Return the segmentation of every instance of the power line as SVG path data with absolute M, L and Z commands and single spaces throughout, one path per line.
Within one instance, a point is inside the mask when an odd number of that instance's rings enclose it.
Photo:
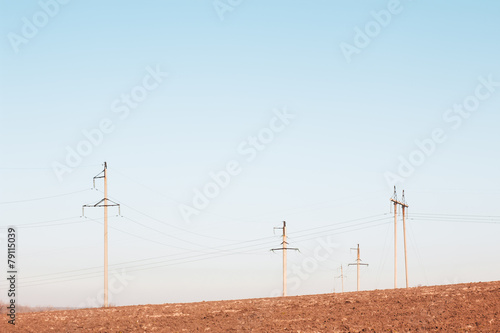
M 305 229 L 297 231 L 294 231 L 293 234 L 294 234 L 311 231 L 311 230 L 315 230 L 324 228 L 328 228 L 332 226 L 333 225 L 338 225 L 345 224 L 357 221 L 368 219 L 370 219 L 383 216 L 387 216 L 387 214 L 378 214 L 376 215 L 368 216 L 366 217 L 353 219 L 341 222 L 335 223 L 330 223 L 330 224 L 312 228 Z
M 446 215 L 442 214 L 438 215 L 439 214 L 433 215 L 425 215 L 411 214 L 410 220 L 428 221 L 449 222 L 462 223 L 495 224 L 500 224 L 500 216 L 483 216 L 475 215 L 477 216 L 465 215 Z
M 223 249 L 212 248 L 219 252 L 231 252 L 228 254 L 236 254 L 235 250 L 242 249 L 254 248 L 254 247 L 269 243 L 269 240 L 268 242 L 253 245 L 236 248 L 230 249 L 229 250 Z M 171 245 L 151 240 L 140 236 L 115 227 L 110 227 L 119 231 L 138 238 L 151 242 L 153 242 L 172 247 L 176 247 Z M 260 238 L 258 239 L 245 241 L 234 244 L 230 244 L 223 247 L 239 245 L 243 243 L 248 243 L 260 241 L 268 239 L 273 237 L 266 237 L 264 238 Z M 179 260 L 201 256 L 204 256 L 216 254 L 217 253 L 207 253 L 205 254 L 190 256 L 185 258 L 171 259 L 167 261 L 175 260 Z M 192 249 L 179 248 L 184 250 L 191 251 L 200 252 Z M 138 260 L 142 262 L 145 260 L 158 259 L 156 258 L 150 258 L 148 259 L 144 259 Z M 101 223 L 96 219 L 90 219 L 97 223 Z M 148 265 L 161 264 L 159 263 L 149 263 Z M 334 230 L 347 228 L 346 227 L 338 228 L 334 229 Z M 200 258 L 200 260 L 205 259 L 210 259 L 208 258 Z M 132 219 L 125 217 L 127 219 L 133 221 Z M 144 225 L 140 223 L 138 224 L 144 227 Z M 127 263 L 122 263 L 119 265 L 127 264 Z M 154 227 L 154 231 L 158 231 Z M 368 222 L 366 222 L 359 224 L 364 224 Z M 310 236 L 308 235 L 301 235 L 304 236 Z M 87 275 L 92 273 L 86 273 Z M 48 222 L 47 220 L 43 222 Z M 360 225 L 357 224 L 353 226 Z
M 227 256 L 231 255 L 240 254 L 236 252 L 234 253 L 227 253 L 213 256 L 217 253 L 211 253 L 188 256 L 180 258 L 174 258 L 157 262 L 145 263 L 139 265 L 120 267 L 118 267 L 126 264 L 136 262 L 143 262 L 146 260 L 151 260 L 156 258 L 134 260 L 134 261 L 111 265 L 118 268 L 115 269 L 126 269 L 128 272 L 139 271 L 169 266 L 182 264 L 196 261 L 205 260 Z M 83 276 L 91 275 L 92 274 L 96 274 L 96 272 L 89 272 L 69 276 L 55 277 L 40 279 L 37 281 L 29 281 L 25 283 L 36 283 L 38 282 L 49 281 L 45 283 L 40 283 L 36 285 L 45 284 L 49 284 L 58 282 L 62 281 L 54 281 L 57 279 L 63 279 L 71 277 L 77 277 L 73 279 L 64 280 L 64 282 L 83 278 Z M 257 244 L 249 246 L 243 248 L 253 247 L 263 245 L 263 244 Z M 30 279 L 34 277 L 27 277 L 22 279 L 25 280 Z M 96 269 L 100 267 L 95 267 L 93 268 L 87 268 L 90 270 Z M 22 285 L 23 287 L 32 286 L 34 285 Z M 264 244 L 269 244 L 269 242 L 265 242 Z M 266 250 L 262 247 L 262 251 Z M 187 261 L 185 259 L 193 259 Z M 156 266 L 150 266 L 152 265 L 158 265 Z M 57 274 L 63 274 L 62 272 Z M 94 277 L 92 276 L 87 278 Z M 63 273 L 65 274 L 69 272 Z
M 116 230 L 120 232 L 131 236 L 137 238 L 148 241 L 149 242 L 154 243 L 172 248 L 180 249 L 183 250 L 194 251 L 196 250 L 188 249 L 161 242 L 150 239 L 133 233 L 120 229 L 114 226 L 109 226 L 109 228 Z M 102 224 L 102 223 L 96 220 L 93 220 L 96 222 L 100 224 Z
M 216 255 L 212 255 L 218 253 L 211 253 L 194 255 L 177 258 L 173 258 L 156 262 L 144 263 L 139 265 L 125 266 L 132 263 L 165 258 L 170 256 L 163 256 L 151 258 L 147 258 L 111 265 L 109 265 L 118 269 L 125 269 L 129 272 L 141 271 L 146 270 L 159 268 L 199 261 L 213 259 L 238 254 L 238 252 L 232 252 Z M 30 281 L 25 283 L 28 285 L 21 285 L 24 287 L 29 287 L 39 285 L 49 284 L 91 278 L 101 276 L 100 273 L 89 272 L 71 276 L 75 278 L 64 280 L 58 280 L 60 279 L 64 279 L 69 277 L 64 277 L 44 279 L 42 283 L 37 283 L 42 281 Z M 252 251 L 264 251 L 271 241 L 267 241 L 256 244 L 231 249 L 232 251 L 251 248 L 256 248 Z M 262 240 L 262 239 L 248 240 L 247 242 L 252 242 Z M 352 231 L 352 230 L 341 232 L 334 234 L 339 234 Z M 362 229 L 366 229 L 372 227 L 372 226 L 361 228 Z M 95 276 L 87 276 L 92 274 L 99 274 Z M 96 269 L 100 267 L 88 268 L 91 269 Z M 24 280 L 29 279 L 27 276 Z M 36 283 L 38 284 L 28 284 L 29 283 Z M 265 239 L 274 237 L 266 237 Z
M 231 254 L 238 254 L 238 252 L 234 252 L 235 250 L 242 249 L 251 248 L 257 246 L 264 246 L 265 244 L 269 244 L 272 240 L 267 239 L 274 239 L 274 237 L 263 237 L 265 238 L 260 238 L 236 243 L 223 246 L 224 247 L 232 247 L 246 243 L 260 242 L 259 244 L 252 245 L 239 247 L 230 249 L 215 249 L 221 251 L 225 251 L 227 252 L 232 251 Z M 169 257 L 172 255 L 167 256 L 162 256 L 150 258 L 146 258 L 135 261 L 130 261 L 122 263 L 111 265 L 111 266 L 121 265 L 136 262 L 142 262 L 146 260 L 151 260 Z M 133 234 L 115 227 L 110 227 L 116 230 L 120 231 L 135 237 L 142 238 L 148 241 L 152 241 L 152 240 L 144 238 L 138 235 Z M 195 250 L 189 249 L 179 248 L 188 251 L 200 252 Z M 100 223 L 97 219 L 88 219 L 95 222 Z M 358 230 L 365 229 L 371 227 L 372 226 L 361 228 L 355 229 Z M 213 252 L 206 254 L 215 254 Z M 267 240 L 269 241 L 262 242 L 262 241 Z M 97 266 L 93 268 L 98 268 Z M 93 269 L 92 267 L 88 269 Z M 31 277 L 26 277 L 29 278 Z
M 0 167 L 0 170 L 15 170 L 19 171 L 36 170 L 53 170 L 53 167 Z M 101 165 L 102 164 L 92 164 L 88 165 L 85 165 L 73 166 L 72 169 L 82 168 L 93 167 Z
M 50 196 L 35 198 L 29 199 L 25 199 L 12 201 L 0 202 L 0 205 L 13 204 L 17 203 L 21 203 L 33 201 L 43 200 L 48 199 L 61 197 L 75 194 L 85 192 L 91 190 L 89 189 L 84 189 L 86 190 L 81 190 L 67 193 Z
M 203 249 L 207 249 L 214 250 L 218 252 L 225 252 L 226 250 L 221 249 L 214 247 L 208 247 L 200 245 L 200 244 L 185 240 L 165 233 L 161 231 L 143 224 L 139 222 L 124 216 L 121 216 L 124 218 L 145 228 L 149 229 L 166 236 L 169 237 L 194 245 Z M 189 250 L 188 249 L 177 247 L 175 247 L 180 249 Z M 240 244 L 241 242 L 237 243 Z M 176 246 L 171 246 L 174 247 Z
M 35 222 L 26 223 L 22 224 L 16 223 L 15 226 L 17 227 L 21 227 L 33 225 L 49 223 L 61 221 L 74 219 L 76 218 L 80 218 L 80 216 L 73 216 L 75 217 L 71 217 L 59 219 L 45 221 Z
M 82 223 L 86 221 L 73 221 L 71 222 L 57 223 L 53 224 L 37 225 L 31 225 L 18 227 L 22 229 L 37 228 L 50 227 L 57 226 L 61 226 L 61 225 L 65 226 Z
M 410 233 L 409 234 L 411 243 L 417 256 L 417 261 L 418 259 L 419 264 L 424 275 L 424 278 L 426 282 L 426 285 L 428 282 L 427 276 L 426 272 L 425 267 L 422 263 L 422 261 L 418 245 L 417 244 L 415 235 L 413 231 L 412 226 L 410 223 L 409 226 Z
M 427 213 L 418 213 L 413 212 L 411 215 L 411 216 L 415 215 L 426 216 L 443 216 L 458 217 L 462 217 L 481 218 L 500 218 L 500 216 L 488 215 L 474 215 L 454 214 L 447 214 Z
M 138 271 L 182 264 L 195 261 L 206 260 L 236 254 L 235 250 L 244 249 L 253 249 L 252 252 L 260 249 L 257 247 L 264 247 L 264 244 L 269 244 L 270 241 L 262 242 L 262 240 L 268 239 L 273 237 L 266 237 L 258 239 L 245 241 L 239 243 L 226 245 L 222 247 L 233 247 L 240 244 L 259 241 L 260 243 L 220 251 L 229 253 L 212 252 L 186 256 L 187 253 L 152 258 L 148 258 L 111 265 L 109 266 L 118 267 L 125 266 L 124 268 L 133 271 Z M 301 239 L 297 242 L 307 241 L 307 238 L 319 233 L 323 235 L 327 233 L 337 234 L 376 227 L 380 225 L 386 225 L 387 222 L 376 224 L 372 223 L 385 220 L 389 218 L 388 216 L 378 219 L 373 219 L 373 217 L 384 216 L 385 214 L 356 219 L 303 230 L 294 232 L 293 234 L 300 234 L 296 237 Z M 61 276 L 54 278 L 61 282 L 75 280 L 75 277 L 79 279 L 86 278 L 93 278 L 92 274 L 99 274 L 95 272 L 87 272 L 83 274 L 69 276 Z M 485 217 L 477 215 L 462 215 L 428 214 L 426 218 L 432 218 L 433 215 L 439 215 L 454 219 L 474 216 L 480 218 L 493 218 L 490 216 Z M 155 242 L 155 241 L 115 228 L 120 231 L 135 237 L 141 238 L 147 241 Z M 30 223 L 25 225 L 43 224 L 60 220 L 47 221 Z M 158 261 L 147 263 L 143 261 L 152 260 L 157 260 L 166 257 L 170 258 L 167 260 Z M 354 221 L 361 221 L 364 222 L 339 227 L 339 225 L 350 223 Z M 141 226 L 157 232 L 158 230 L 140 223 Z M 27 281 L 31 284 L 46 281 L 42 280 L 36 281 Z M 310 230 L 326 229 L 321 231 L 311 233 Z M 193 249 L 182 249 L 193 252 L 201 252 Z M 157 221 L 160 221 L 146 214 L 142 214 Z M 130 265 L 136 262 L 141 262 L 141 265 Z M 99 268 L 94 268 L 82 269 L 85 270 L 94 270 Z M 171 258 L 180 255 L 184 257 Z M 57 273 L 57 275 L 64 274 L 69 274 L 67 273 Z M 125 216 L 125 219 L 133 220 Z M 369 218 L 373 220 L 363 221 Z M 339 230 L 345 230 L 340 232 L 335 232 Z M 38 283 L 42 285 L 48 283 Z M 419 215 L 414 213 L 412 216 Z M 44 225 L 39 226 L 44 228 Z M 63 281 L 60 279 L 67 279 Z
M 231 241 L 233 240 L 230 240 L 217 237 L 209 236 L 194 232 L 174 225 L 161 220 L 154 217 L 135 208 L 127 204 L 120 200 L 116 200 L 121 202 L 121 205 L 131 209 L 142 215 L 147 217 L 150 219 L 167 226 L 184 232 L 187 233 L 202 237 L 214 239 L 218 240 Z
M 182 253 L 180 254 L 155 257 L 151 258 L 147 258 L 114 264 L 109 266 L 116 267 L 137 262 L 143 262 L 149 260 L 153 260 L 172 257 L 173 256 L 181 255 L 185 255 L 189 253 Z M 164 262 L 169 262 L 173 260 L 179 260 L 217 254 L 217 252 L 211 252 L 202 254 L 187 256 L 180 258 L 173 258 L 166 261 L 155 262 L 151 263 L 147 263 L 139 266 L 149 265 L 156 264 Z M 100 266 L 94 267 L 63 272 L 53 274 L 49 274 L 32 276 L 24 277 L 23 280 L 30 279 L 38 277 L 58 275 L 85 270 L 92 270 L 99 269 Z M 225 254 L 231 255 L 236 254 L 240 254 L 242 253 L 233 251 L 236 250 L 248 248 L 252 248 L 258 246 L 263 246 L 268 244 L 272 241 L 268 241 L 257 244 L 251 245 L 225 250 L 227 252 L 232 251 Z M 274 237 L 267 237 L 263 238 L 245 241 L 248 242 L 256 242 L 271 238 L 274 239 Z M 83 274 L 92 274 L 92 272 L 88 273 Z M 131 267 L 137 267 L 136 265 Z M 235 245 L 240 245 L 238 244 L 232 244 Z M 91 221 L 96 221 L 95 219 Z M 210 259 L 209 257 L 205 259 Z
M 320 234 L 323 236 L 327 236 L 328 234 L 327 233 L 331 231 L 335 231 L 358 226 L 369 224 L 380 221 L 386 220 L 390 217 L 387 216 L 383 218 L 382 218 L 355 224 L 346 226 L 339 227 L 331 229 L 332 228 L 318 232 L 309 233 L 304 235 L 294 236 L 293 239 L 299 239 L 305 237 L 309 237 L 315 235 Z M 344 222 L 340 222 L 342 223 L 333 224 L 330 226 L 334 226 L 346 223 Z M 375 226 L 382 225 L 387 223 L 380 223 L 382 224 L 373 225 L 373 228 Z M 358 228 L 360 229 L 348 230 L 351 231 L 364 229 L 362 228 Z M 305 239 L 301 239 L 302 242 Z M 313 238 L 307 238 L 310 239 L 315 239 Z
M 384 267 L 385 267 L 385 263 L 387 259 L 387 248 L 388 250 L 387 243 L 388 237 L 389 235 L 390 227 L 388 227 L 386 233 L 382 254 L 381 264 L 379 264 L 379 268 L 377 276 L 376 284 L 376 288 L 378 288 L 378 287 L 380 280 L 381 275 Z

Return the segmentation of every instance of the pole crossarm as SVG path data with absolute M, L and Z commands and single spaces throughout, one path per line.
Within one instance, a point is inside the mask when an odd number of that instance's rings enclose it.
M 358 265 L 358 263 L 349 263 L 348 266 L 352 266 L 350 265 L 357 266 Z M 365 263 L 359 263 L 359 264 L 360 265 L 364 265 L 369 266 L 369 264 Z
M 93 187 L 95 190 L 95 181 L 96 179 L 105 178 L 104 171 L 104 170 L 102 171 L 97 175 L 94 177 L 93 178 Z
M 98 207 L 115 206 L 119 206 L 121 205 L 115 202 L 110 199 L 106 198 L 104 198 L 100 200 L 100 201 L 93 205 L 92 204 L 84 205 L 82 206 L 85 207 Z M 105 201 L 112 202 L 112 204 L 100 204 Z
M 393 202 L 396 204 L 398 204 L 406 208 L 410 207 L 406 204 L 400 201 L 396 200 L 392 198 L 389 200 Z
M 86 216 L 84 214 L 84 208 L 90 208 L 109 207 L 114 206 L 118 207 L 118 211 L 119 215 L 121 215 L 120 206 L 121 205 L 109 199 L 105 198 L 104 198 L 95 204 L 91 204 L 83 205 L 82 208 L 82 216 Z M 104 202 L 110 202 L 113 204 L 106 203 Z
M 300 252 L 299 248 L 291 248 L 285 247 L 287 248 L 277 248 L 269 250 L 272 251 L 275 252 L 273 251 L 288 250 L 293 250 L 298 251 Z
M 359 243 L 357 247 L 358 248 L 351 248 L 351 250 L 357 250 L 357 258 L 356 263 L 352 263 L 348 264 L 348 266 L 355 265 L 357 266 L 357 291 L 360 291 L 360 266 L 363 265 L 367 266 L 369 265 L 365 263 L 361 263 L 360 254 L 360 250 Z

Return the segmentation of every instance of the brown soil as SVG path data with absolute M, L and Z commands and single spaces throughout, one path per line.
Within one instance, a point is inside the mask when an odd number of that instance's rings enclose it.
M 22 332 L 407 332 L 411 331 L 426 332 L 438 331 L 457 332 L 500 332 L 500 281 L 484 283 L 476 283 L 391 290 L 385 290 L 304 296 L 179 304 L 147 305 L 34 313 L 23 313 L 17 315 L 15 331 Z M 5 316 L 0 325 L 0 332 L 13 331 Z

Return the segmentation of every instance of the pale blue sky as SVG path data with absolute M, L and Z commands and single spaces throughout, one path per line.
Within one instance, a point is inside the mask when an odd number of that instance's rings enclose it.
M 281 242 L 272 228 L 288 220 L 291 246 L 300 247 L 303 253 L 289 253 L 289 268 L 311 258 L 322 237 L 341 231 L 351 231 L 333 235 L 338 248 L 289 294 L 331 293 L 339 265 L 352 262 L 354 254 L 348 249 L 360 242 L 363 259 L 371 265 L 363 271 L 363 289 L 392 288 L 393 233 L 388 202 L 393 190 L 383 175 L 397 171 L 400 156 L 407 158 L 416 148 L 415 141 L 429 138 L 433 130 L 440 127 L 448 137 L 398 188 L 405 189 L 410 211 L 409 261 L 410 285 L 497 280 L 500 270 L 491 265 L 500 249 L 497 240 L 498 224 L 475 223 L 480 218 L 468 217 L 467 223 L 447 222 L 448 217 L 429 221 L 417 218 L 419 213 L 498 216 L 500 86 L 455 130 L 442 119 L 447 109 L 473 95 L 481 77 L 500 81 L 499 5 L 496 1 L 440 3 L 402 0 L 399 8 L 403 9 L 348 63 L 339 47 L 343 43 L 354 44 L 355 30 L 374 20 L 370 12 L 385 10 L 391 1 L 243 1 L 220 20 L 212 1 L 72 2 L 59 6 L 58 12 L 15 52 L 8 34 L 22 35 L 24 17 L 31 21 L 42 9 L 39 2 L 17 3 L 1 0 L 0 81 L 1 178 L 0 211 L 3 226 L 73 218 L 30 228 L 20 228 L 20 263 L 26 286 L 20 281 L 20 301 L 32 305 L 76 306 L 97 295 L 102 284 L 99 268 L 60 275 L 56 273 L 102 266 L 102 225 L 80 219 L 82 204 L 99 201 L 103 193 L 88 191 L 40 200 L 17 202 L 89 189 L 104 160 L 109 164 L 109 196 L 122 204 L 123 218 L 112 217 L 109 224 L 135 236 L 110 228 L 110 265 L 162 256 L 180 255 L 182 264 L 138 271 L 140 262 L 126 264 L 134 280 L 111 300 L 118 305 L 270 296 L 281 284 L 281 257 L 267 251 Z M 221 171 L 230 160 L 238 160 L 243 171 L 188 225 L 179 214 L 179 204 L 191 205 L 194 190 L 210 182 L 209 173 Z M 115 127 L 71 173 L 58 180 L 52 168 L 54 162 L 64 163 L 67 147 L 74 149 L 84 138 L 82 131 L 96 129 L 102 119 L 109 118 Z M 274 110 L 285 108 L 296 116 L 251 163 L 237 152 L 237 146 L 269 125 Z M 158 67 L 169 75 L 124 120 L 112 111 L 112 103 L 141 83 L 148 69 Z M 357 226 L 360 220 L 340 225 L 349 228 L 302 237 L 292 232 L 382 214 L 385 220 Z M 222 250 L 226 256 L 190 262 L 188 257 Z M 238 250 L 229 244 L 265 238 L 257 247 Z M 355 290 L 355 270 L 348 268 L 347 290 Z M 403 256 L 399 257 L 399 286 L 403 286 Z M 88 211 L 88 217 L 101 219 L 102 211 Z M 93 278 L 72 280 L 87 272 L 94 272 Z M 402 229 L 397 250 L 402 255 Z M 382 221 L 387 224 L 365 229 Z

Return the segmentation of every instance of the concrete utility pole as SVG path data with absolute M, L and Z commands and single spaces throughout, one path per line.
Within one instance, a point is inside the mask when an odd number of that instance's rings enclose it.
M 104 162 L 104 170 L 93 178 L 94 189 L 95 187 L 95 180 L 100 178 L 104 178 L 104 198 L 97 203 L 93 205 L 82 205 L 82 214 L 84 217 L 84 207 L 104 207 L 104 307 L 108 307 L 108 206 L 118 206 L 120 212 L 120 205 L 108 199 L 107 190 L 107 164 L 108 163 Z M 114 204 L 107 204 L 109 200 Z
M 287 250 L 294 250 L 298 251 L 300 249 L 296 248 L 288 248 L 287 246 L 288 244 L 286 240 L 286 223 L 287 222 L 283 221 L 283 227 L 276 227 L 273 229 L 282 229 L 283 231 L 283 235 L 282 248 L 279 248 L 271 249 L 272 252 L 280 250 L 283 251 L 283 297 L 287 296 L 287 258 L 286 253 L 287 255 Z
M 394 200 L 394 287 L 396 290 L 397 286 L 397 202 L 398 201 Z M 395 188 L 395 194 L 394 194 L 396 197 L 396 190 Z
M 364 265 L 368 266 L 368 264 L 362 263 L 361 262 L 360 256 L 360 252 L 359 243 L 357 246 L 357 258 L 356 263 L 347 264 L 350 265 L 348 266 L 355 265 L 357 266 L 357 291 L 360 291 L 360 265 Z M 351 248 L 352 250 L 356 250 L 356 248 Z
M 341 276 L 340 274 L 341 279 L 342 289 L 342 293 L 344 293 L 344 278 L 343 271 L 343 267 L 341 264 Z
M 107 188 L 107 164 L 108 163 L 104 162 L 104 168 L 103 172 L 104 180 L 104 307 L 108 307 L 108 223 Z
M 333 290 L 335 294 L 335 287 L 336 279 L 339 278 L 341 279 L 342 291 L 343 294 L 344 290 L 344 278 L 343 271 L 343 267 L 341 264 L 340 270 L 341 274 L 338 276 L 334 276 L 334 286 Z
M 408 264 L 407 257 L 407 248 L 406 229 L 406 217 L 405 219 L 407 205 L 405 204 L 403 205 L 402 205 L 403 225 L 404 245 L 405 266 L 405 270 L 406 288 L 410 287 L 409 286 L 408 279 L 408 267 L 407 262 Z M 402 198 L 402 202 L 405 203 L 405 200 L 404 191 L 403 189 Z
M 408 282 L 407 259 L 407 254 L 406 237 L 405 214 L 405 210 L 408 206 L 405 201 L 404 192 L 403 190 L 402 200 L 400 201 L 397 200 L 396 186 L 394 186 L 394 195 L 390 200 L 394 205 L 394 239 L 395 243 L 394 244 L 394 288 L 397 289 L 397 207 L 399 204 L 402 208 L 403 218 L 404 246 L 405 260 L 405 270 L 406 284 L 406 288 L 408 288 Z

